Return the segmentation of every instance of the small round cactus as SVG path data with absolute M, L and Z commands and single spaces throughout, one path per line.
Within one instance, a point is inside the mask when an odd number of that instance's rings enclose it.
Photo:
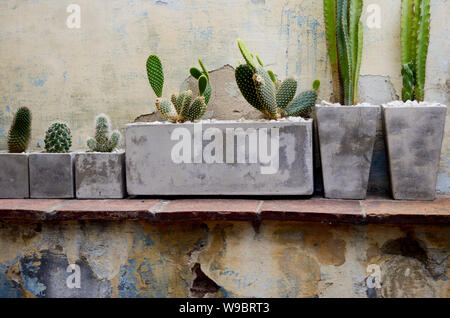
M 30 110 L 26 107 L 20 107 L 16 113 L 8 135 L 8 151 L 11 153 L 20 153 L 24 152 L 27 148 L 29 144 L 31 135 L 31 119 L 32 119 Z
M 46 151 L 50 153 L 67 153 L 72 145 L 72 138 L 71 131 L 67 124 L 58 122 L 51 125 L 47 131 L 44 142 Z

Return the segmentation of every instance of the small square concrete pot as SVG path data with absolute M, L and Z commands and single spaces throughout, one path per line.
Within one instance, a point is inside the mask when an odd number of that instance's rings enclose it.
M 76 197 L 79 199 L 117 199 L 124 198 L 126 194 L 125 179 L 125 151 L 107 153 L 91 152 L 75 154 L 75 177 Z
M 30 194 L 31 198 L 41 199 L 74 198 L 74 180 L 73 153 L 30 153 L 29 158 Z
M 383 105 L 383 118 L 388 154 L 392 194 L 395 200 L 434 200 L 436 196 L 436 186 L 442 146 L 447 109 L 445 105 L 433 103 L 394 102 Z
M 334 104 L 325 104 L 316 106 L 315 110 L 318 127 L 322 172 L 323 172 L 324 192 L 326 198 L 335 199 L 365 199 L 366 196 L 376 132 L 377 123 L 380 117 L 380 107 L 368 104 L 363 104 L 352 106 L 342 106 Z
M 313 187 L 312 120 L 294 119 L 287 120 L 258 122 L 252 121 L 203 121 L 196 123 L 173 124 L 169 123 L 137 123 L 126 125 L 126 164 L 127 190 L 129 195 L 175 195 L 179 196 L 192 195 L 312 195 Z
M 23 153 L 19 154 L 12 153 L 0 152 L 0 199 L 29 198 L 29 186 L 28 163 L 28 154 Z

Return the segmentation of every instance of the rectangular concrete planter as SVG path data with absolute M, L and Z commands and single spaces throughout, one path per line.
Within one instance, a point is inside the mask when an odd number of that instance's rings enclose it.
M 73 153 L 31 153 L 29 158 L 30 197 L 38 199 L 57 198 L 74 198 L 74 176 Z
M 25 198 L 29 198 L 29 186 L 28 163 L 28 154 L 20 153 L 22 154 L 15 154 L 0 152 L 0 199 Z
M 75 177 L 76 197 L 79 199 L 117 199 L 124 198 L 126 194 L 125 179 L 125 154 L 123 150 L 122 152 L 105 153 L 91 152 L 75 153 Z
M 366 104 L 351 106 L 339 106 L 331 105 L 316 105 L 316 116 L 318 127 L 322 172 L 323 172 L 324 192 L 326 198 L 337 199 L 365 199 L 366 196 L 373 151 L 376 134 L 377 123 L 380 117 L 380 107 L 372 105 Z
M 383 118 L 388 154 L 392 194 L 394 199 L 401 200 L 434 200 L 436 196 L 436 186 L 442 146 L 447 109 L 446 105 L 426 103 L 410 107 L 411 103 L 393 102 L 383 106 Z
M 169 123 L 137 123 L 126 125 L 126 162 L 127 190 L 130 195 L 312 195 L 313 188 L 312 120 L 283 120 L 258 122 L 253 121 L 205 121 L 198 123 L 173 124 Z

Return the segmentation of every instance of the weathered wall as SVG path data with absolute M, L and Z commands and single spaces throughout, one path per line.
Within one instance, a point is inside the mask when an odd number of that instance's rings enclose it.
M 300 80 L 301 89 L 309 88 L 313 79 L 322 79 L 321 98 L 328 99 L 330 92 L 330 72 L 327 59 L 322 9 L 322 1 L 302 0 L 129 0 L 66 1 L 54 0 L 5 0 L 0 3 L 0 128 L 0 149 L 5 148 L 7 130 L 14 112 L 19 106 L 26 105 L 32 108 L 34 116 L 32 148 L 37 149 L 41 146 L 44 133 L 50 122 L 56 119 L 67 120 L 73 130 L 75 149 L 85 148 L 86 139 L 92 132 L 93 121 L 96 114 L 104 112 L 112 117 L 114 128 L 121 128 L 139 115 L 153 110 L 154 95 L 147 82 L 144 62 L 151 51 L 163 57 L 167 78 L 166 92 L 176 90 L 187 76 L 189 67 L 195 65 L 197 57 L 202 57 L 210 69 L 217 69 L 226 64 L 236 65 L 241 58 L 235 41 L 240 36 L 252 50 L 259 52 L 265 62 L 279 75 L 296 75 Z M 365 44 L 361 73 L 378 79 L 391 81 L 398 96 L 401 90 L 399 26 L 400 0 L 365 0 L 364 20 Z M 450 79 L 448 61 L 450 47 L 448 39 L 449 27 L 446 21 L 450 3 L 446 0 L 432 0 L 432 26 L 426 90 L 427 99 L 448 104 Z M 439 192 L 450 192 L 450 125 L 447 125 L 447 136 L 445 140 L 438 188 Z M 70 29 L 66 27 L 67 7 L 71 2 L 81 5 L 81 29 Z M 366 9 L 373 4 L 378 4 L 381 11 L 381 29 L 370 28 L 366 22 L 372 16 Z M 367 88 L 375 86 L 369 79 Z M 236 87 L 230 87 L 232 93 Z
M 232 297 L 450 297 L 450 285 L 448 279 L 450 273 L 449 260 L 450 247 L 449 226 L 332 225 L 316 223 L 264 222 L 257 228 L 246 222 L 224 222 L 201 224 L 158 224 L 130 222 L 9 223 L 0 221 L 0 297 Z M 80 266 L 80 289 L 67 287 L 66 280 L 73 273 L 65 271 L 70 263 Z M 371 264 L 379 265 L 381 288 L 371 288 L 367 285 L 368 269 Z

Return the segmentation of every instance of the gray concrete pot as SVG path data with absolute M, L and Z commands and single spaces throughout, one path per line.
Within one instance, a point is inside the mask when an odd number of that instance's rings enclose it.
M 318 130 L 325 197 L 333 199 L 365 199 L 366 196 L 376 132 L 377 122 L 380 116 L 380 107 L 368 104 L 364 104 L 353 106 L 345 106 L 327 105 L 323 104 L 315 107 Z
M 75 177 L 76 197 L 79 199 L 117 199 L 124 198 L 126 194 L 125 179 L 125 151 L 109 153 L 87 152 L 75 153 Z
M 28 154 L 23 153 L 19 154 L 15 154 L 3 152 L 0 152 L 0 199 L 21 198 L 29 198 L 29 185 L 28 162 Z
M 436 187 L 447 109 L 446 105 L 439 104 L 423 103 L 410 106 L 414 103 L 393 102 L 383 106 L 383 115 L 385 134 L 388 151 L 392 195 L 395 200 L 434 200 L 436 196 Z
M 127 190 L 129 195 L 312 195 L 313 188 L 312 120 L 293 119 L 277 121 L 205 121 L 197 123 L 174 124 L 170 123 L 137 123 L 126 125 L 126 164 Z
M 73 153 L 30 153 L 29 158 L 30 198 L 42 199 L 74 198 L 74 176 Z

